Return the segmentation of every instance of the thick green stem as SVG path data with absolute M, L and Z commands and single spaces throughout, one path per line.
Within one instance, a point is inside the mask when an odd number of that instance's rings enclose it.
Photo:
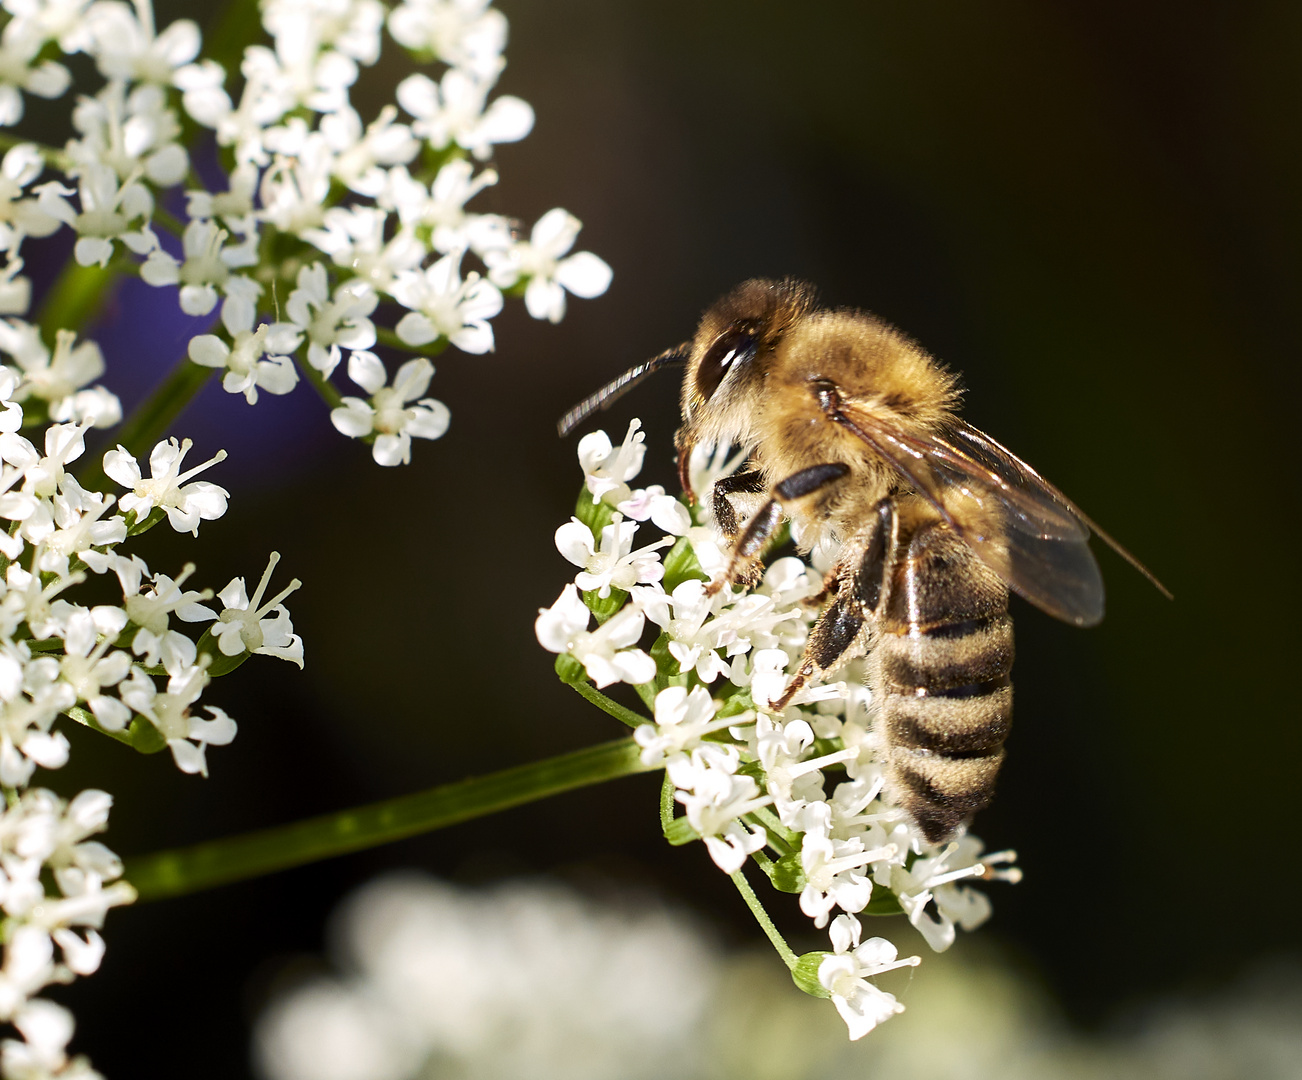
M 125 874 L 144 900 L 168 898 L 384 844 L 501 811 L 556 794 L 649 770 L 639 761 L 640 748 L 629 737 L 480 777 L 459 781 L 422 792 L 261 831 L 128 859 Z
M 92 320 L 97 315 L 109 288 L 120 274 L 113 265 L 102 267 L 97 264 L 82 266 L 70 259 L 52 285 L 43 302 L 36 321 L 41 326 L 43 338 L 52 345 L 55 339 L 55 331 L 62 328 L 74 329 L 83 336 Z
M 741 871 L 730 874 L 731 879 L 759 924 L 785 964 L 790 970 L 795 968 L 799 959 L 782 937 Z

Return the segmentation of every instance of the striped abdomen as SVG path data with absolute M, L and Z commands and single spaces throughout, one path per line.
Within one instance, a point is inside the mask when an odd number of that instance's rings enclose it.
M 898 801 L 911 813 L 929 842 L 943 841 L 970 815 L 990 802 L 1011 721 L 1013 642 L 1005 585 L 950 528 L 930 515 L 911 522 L 901 513 L 892 548 L 883 561 L 883 593 L 876 607 L 876 630 L 868 664 L 868 683 L 879 705 L 877 723 L 887 749 L 887 778 Z

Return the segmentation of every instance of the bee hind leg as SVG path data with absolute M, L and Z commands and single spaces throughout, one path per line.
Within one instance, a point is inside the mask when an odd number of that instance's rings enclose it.
M 843 664 L 866 653 L 885 594 L 890 560 L 897 526 L 894 500 L 889 497 L 879 502 L 868 525 L 845 544 L 837 564 L 824 580 L 824 591 L 836 594 L 812 629 L 802 662 L 781 697 L 771 705 L 774 711 L 781 711 L 812 677 L 823 677 Z
M 843 590 L 824 612 L 812 630 L 802 662 L 780 698 L 771 704 L 773 711 L 781 711 L 810 679 L 816 676 L 821 677 L 850 659 L 862 655 L 870 627 L 862 605 L 851 590 Z
M 838 481 L 849 472 L 849 466 L 842 463 L 829 463 L 808 467 L 790 476 L 775 485 L 772 495 L 750 519 L 736 540 L 726 573 L 707 587 L 706 595 L 715 595 L 725 584 L 756 581 L 760 568 L 760 560 L 764 547 L 782 521 L 784 507 Z M 754 474 L 740 474 L 739 481 Z M 727 512 L 732 512 L 730 504 Z

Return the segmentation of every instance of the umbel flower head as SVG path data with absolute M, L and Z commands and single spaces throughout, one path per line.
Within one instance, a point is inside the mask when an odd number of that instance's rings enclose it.
M 885 789 L 880 744 L 870 719 L 871 697 L 854 662 L 829 685 L 810 680 L 781 710 L 775 707 L 803 655 L 823 580 L 823 572 L 791 555 L 772 561 L 753 590 L 729 586 L 712 593 L 704 585 L 726 564 L 718 536 L 703 514 L 710 486 L 742 461 L 698 444 L 689 463 L 694 489 L 703 496 L 693 509 L 655 488 L 631 488 L 644 460 L 641 425 L 634 420 L 619 448 L 601 431 L 584 437 L 578 451 L 585 482 L 576 517 L 556 531 L 556 547 L 581 570 L 554 605 L 540 611 L 536 628 L 541 645 L 558 655 L 557 671 L 567 682 L 632 683 L 652 714 L 634 733 L 645 766 L 664 768 L 678 812 L 663 815 L 666 838 L 677 844 L 700 838 L 718 868 L 735 877 L 752 907 L 760 902 L 739 877 L 748 861 L 757 865 L 780 891 L 798 894 L 800 910 L 830 935 L 829 950 L 785 958 L 802 990 L 831 1000 L 856 1040 L 904 1007 L 872 980 L 890 969 L 918 964 L 918 956 L 899 959 L 894 944 L 863 932 L 863 917 L 903 913 L 936 952 L 952 945 L 957 928 L 974 929 L 990 916 L 989 900 L 970 885 L 974 880 L 1019 880 L 1013 852 L 984 853 L 980 840 L 963 831 L 944 845 L 933 845 Z M 636 533 L 648 521 L 661 538 L 639 545 Z M 660 632 L 648 647 L 643 634 L 648 624 Z
M 496 346 L 492 323 L 508 299 L 520 297 L 531 316 L 557 323 L 564 315 L 567 295 L 592 298 L 608 289 L 612 270 L 592 252 L 574 250 L 582 223 L 562 207 L 547 211 L 529 231 L 509 216 L 474 209 L 475 197 L 500 177 L 487 163 L 496 146 L 527 137 L 535 119 L 528 102 L 496 91 L 505 63 L 506 21 L 481 0 L 411 0 L 388 6 L 376 0 L 260 0 L 262 40 L 250 41 L 236 71 L 204 56 L 199 26 L 187 19 L 156 29 L 151 0 L 9 0 L 0 49 L 0 125 L 21 121 L 25 94 L 59 98 L 70 86 L 69 69 L 52 56 L 84 54 L 94 61 L 102 86 L 82 88 L 70 116 L 75 135 L 61 148 L 19 142 L 0 163 L 0 313 L 16 317 L 0 329 L 0 345 L 29 376 L 20 394 L 49 400 L 51 418 L 110 424 L 120 419 L 102 393 L 83 389 L 105 369 L 94 343 L 60 339 L 53 358 L 24 319 L 31 296 L 20 255 L 23 242 L 70 230 L 77 263 L 138 275 L 151 286 L 172 290 L 186 315 L 221 317 L 186 349 L 194 364 L 223 371 L 222 387 L 256 405 L 262 392 L 283 396 L 309 380 L 330 405 L 336 430 L 372 444 L 376 461 L 391 466 L 410 461 L 413 438 L 436 439 L 447 429 L 447 408 L 424 393 L 425 366 L 411 363 L 447 347 L 478 357 Z M 392 88 L 393 100 L 368 108 L 352 97 L 361 68 L 378 65 L 387 43 L 425 66 Z M 211 187 L 196 187 L 184 133 L 195 125 L 212 132 L 223 173 Z M 346 396 L 334 382 L 344 370 L 369 398 Z M 161 210 L 187 185 L 183 221 Z
M 198 452 L 188 437 L 164 437 L 186 402 L 208 378 L 252 407 L 310 383 L 340 434 L 365 442 L 381 466 L 408 464 L 417 440 L 436 440 L 449 429 L 449 408 L 428 393 L 435 368 L 428 357 L 451 346 L 468 363 L 495 348 L 493 321 L 508 301 L 522 299 L 531 316 L 556 322 L 569 296 L 594 297 L 609 287 L 611 269 L 593 253 L 575 251 L 580 222 L 562 208 L 545 213 L 529 235 L 515 219 L 477 209 L 476 197 L 500 178 L 489 162 L 496 146 L 524 138 L 533 127 L 533 107 L 496 86 L 505 66 L 506 19 L 483 0 L 259 0 L 242 49 L 218 61 L 191 18 L 157 26 L 152 0 L 1 0 L 0 5 L 0 126 L 20 125 L 30 96 L 65 101 L 68 121 L 11 131 L 0 166 L 0 704 L 0 780 L 10 797 L 0 821 L 0 903 L 6 915 L 0 964 L 0 1017 L 20 1038 L 0 1041 L 0 1080 L 97 1077 L 84 1058 L 69 1056 L 72 1014 L 40 997 L 45 987 L 94 971 L 105 946 L 97 933 L 107 909 L 134 898 L 117 858 L 88 836 L 105 826 L 110 796 L 89 791 L 66 805 L 34 784 L 38 770 L 62 768 L 73 748 L 62 728 L 75 721 L 194 776 L 208 776 L 211 751 L 235 740 L 238 722 L 207 698 L 213 682 L 256 654 L 304 663 L 304 649 L 286 605 L 299 580 L 275 582 L 276 553 L 258 580 L 236 577 L 215 593 L 193 564 L 153 568 L 130 546 L 133 537 L 163 523 L 191 537 L 225 515 L 231 495 L 218 481 L 225 450 Z M 76 326 L 121 279 L 136 276 L 204 325 L 182 346 L 181 367 L 125 424 L 106 455 L 87 455 L 87 436 L 124 418 L 119 400 L 107 386 L 118 363 Z M 25 245 L 56 237 L 72 260 L 39 318 L 33 317 Z M 636 675 L 625 644 L 642 629 L 639 614 L 592 632 L 592 662 L 605 649 L 613 679 Z M 388 101 L 352 95 L 362 69 L 379 65 L 385 52 L 422 68 L 389 89 Z M 612 562 L 611 583 L 626 579 L 618 535 L 591 557 Z M 50 130 L 72 133 L 60 147 L 41 143 Z

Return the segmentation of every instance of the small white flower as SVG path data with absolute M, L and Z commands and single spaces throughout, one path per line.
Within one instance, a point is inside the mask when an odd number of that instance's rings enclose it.
M 231 339 L 230 344 L 214 334 L 198 335 L 191 339 L 187 352 L 192 361 L 203 366 L 226 369 L 222 382 L 223 389 L 230 393 L 243 393 L 249 404 L 256 404 L 259 388 L 275 395 L 288 394 L 299 382 L 298 372 L 289 356 L 302 342 L 301 334 L 292 323 L 261 324 L 253 330 L 253 306 L 228 301 L 222 307 L 222 322 Z
M 46 183 L 37 189 L 39 206 L 42 210 L 73 228 L 80 236 L 74 248 L 74 256 L 78 264 L 107 266 L 114 252 L 114 240 L 120 240 L 134 253 L 145 254 L 156 246 L 156 239 L 146 223 L 153 210 L 153 199 L 147 188 L 135 180 L 121 181 L 112 167 L 98 162 L 84 166 L 79 179 L 80 212 L 64 198 L 73 192 L 57 182 Z
M 340 432 L 353 439 L 376 433 L 371 455 L 379 465 L 391 466 L 410 463 L 412 436 L 433 439 L 441 437 L 446 431 L 449 423 L 449 411 L 443 403 L 433 398 L 419 398 L 425 391 L 434 372 L 434 366 L 424 357 L 414 358 L 404 363 L 395 375 L 392 387 L 385 386 L 387 373 L 378 357 L 368 351 L 354 351 L 349 358 L 349 378 L 372 394 L 369 402 L 356 397 L 344 397 L 342 406 L 331 411 L 331 421 Z
M 342 349 L 370 349 L 376 342 L 375 328 L 369 317 L 378 303 L 378 297 L 369 285 L 356 279 L 342 283 L 335 290 L 333 299 L 329 295 L 327 272 L 323 264 L 315 262 L 299 270 L 296 289 L 292 292 L 286 305 L 286 312 L 294 326 L 308 341 L 308 363 L 328 378 L 342 358 Z
M 427 253 L 426 246 L 418 239 L 413 229 L 403 226 L 392 237 L 386 236 L 390 215 L 384 210 L 373 206 L 355 205 L 348 207 L 334 206 L 325 211 L 322 227 L 303 231 L 302 237 L 330 256 L 335 265 L 347 268 L 378 292 L 389 293 L 399 274 L 417 269 Z
M 493 332 L 488 320 L 501 312 L 503 301 L 498 288 L 472 270 L 463 281 L 459 273 L 463 251 L 453 251 L 422 271 L 411 270 L 399 274 L 391 292 L 395 299 L 410 310 L 397 324 L 396 332 L 405 344 L 419 347 L 444 337 L 464 353 L 481 354 L 493 350 Z
M 588 433 L 579 440 L 577 450 L 579 462 L 584 473 L 585 483 L 594 503 L 605 500 L 613 506 L 632 497 L 628 482 L 640 474 L 645 454 L 645 434 L 641 429 L 641 420 L 633 419 L 630 424 L 625 437 L 618 450 L 614 450 L 609 437 L 603 429 Z
M 634 732 L 634 738 L 643 749 L 641 756 L 642 764 L 652 767 L 662 764 L 669 758 L 695 749 L 706 735 L 746 720 L 746 716 L 735 716 L 715 721 L 718 704 L 703 687 L 695 687 L 689 692 L 682 686 L 669 686 L 656 695 L 654 709 L 655 723 L 642 725 Z
M 84 434 L 89 424 L 54 424 L 46 429 L 44 441 L 45 455 L 40 454 L 31 442 L 15 433 L 6 431 L 0 432 L 0 458 L 22 470 L 24 481 L 23 490 L 47 499 L 53 496 L 64 481 L 66 467 L 84 453 Z
M 231 267 L 248 264 L 247 252 L 243 248 L 224 245 L 229 234 L 210 220 L 194 220 L 187 226 L 182 239 L 184 259 L 182 263 L 160 248 L 153 250 L 139 270 L 143 280 L 154 286 L 180 285 L 179 296 L 181 309 L 190 316 L 208 315 L 217 304 L 219 292 L 239 298 L 245 306 L 252 308 L 262 288 L 247 277 L 231 274 Z
M 40 208 L 37 199 L 23 196 L 23 190 L 39 176 L 44 167 L 44 159 L 34 144 L 20 144 L 9 149 L 0 163 L 0 250 L 16 252 L 25 236 L 45 237 L 56 231 L 60 224 L 58 220 Z
M 181 130 L 176 114 L 168 107 L 168 96 L 161 87 L 152 85 L 138 86 L 128 94 L 126 83 L 111 80 L 95 97 L 81 97 L 73 113 L 73 124 L 82 137 L 68 142 L 67 152 L 76 170 L 101 165 L 108 165 L 121 181 L 134 181 L 142 176 L 155 185 L 168 187 L 180 183 L 189 168 L 188 154 L 179 141 Z
M 24 117 L 24 104 L 19 89 L 46 98 L 56 98 L 62 95 L 71 83 L 71 77 L 66 67 L 51 60 L 35 63 L 46 43 L 45 35 L 28 20 L 13 18 L 5 26 L 0 36 L 0 71 L 4 71 L 4 78 L 0 85 L 0 126 L 14 126 Z
M 151 479 L 143 479 L 137 460 L 122 446 L 104 455 L 104 471 L 112 479 L 132 491 L 122 497 L 119 504 L 124 512 L 136 514 L 138 520 L 142 520 L 156 507 L 165 509 L 170 525 L 177 531 L 197 534 L 200 521 L 217 519 L 225 513 L 229 494 L 224 488 L 206 481 L 187 482 L 190 478 L 224 460 L 227 454 L 222 450 L 201 465 L 182 473 L 180 468 L 192 444 L 189 438 L 180 443 L 173 437 L 156 445 L 150 455 Z
M 388 25 L 393 38 L 406 48 L 429 53 L 452 66 L 467 69 L 477 76 L 491 78 L 496 74 L 507 38 L 507 22 L 502 13 L 488 6 L 491 0 L 403 0 L 389 15 Z
M 387 167 L 406 164 L 414 159 L 421 149 L 421 144 L 406 125 L 395 123 L 398 108 L 387 104 L 381 110 L 377 118 L 363 129 L 361 118 L 353 108 L 347 107 L 322 117 L 320 131 L 335 154 L 333 166 L 334 176 L 353 192 L 374 198 L 387 187 Z
M 558 550 L 568 561 L 583 568 L 574 580 L 582 591 L 597 591 L 602 600 L 610 595 L 612 587 L 627 591 L 634 585 L 658 582 L 663 578 L 664 568 L 656 552 L 673 542 L 669 537 L 633 551 L 632 542 L 638 523 L 625 521 L 617 513 L 611 523 L 603 528 L 599 549 L 589 527 L 576 517 L 556 531 L 555 540 Z
M 557 323 L 565 316 L 565 291 L 583 298 L 593 298 L 605 292 L 612 281 L 612 272 L 608 264 L 591 252 L 581 252 L 565 257 L 574 243 L 582 223 L 563 209 L 557 208 L 545 213 L 534 226 L 529 240 L 514 243 L 506 250 L 486 252 L 484 256 L 491 282 L 506 289 L 523 278 L 528 280 L 524 297 L 527 310 L 532 317 Z
M 819 966 L 819 981 L 828 990 L 838 1012 L 846 1023 L 852 1040 L 861 1039 L 882 1022 L 903 1011 L 904 1007 L 895 997 L 867 981 L 871 977 L 899 967 L 917 965 L 921 959 L 916 956 L 898 960 L 896 947 L 884 938 L 874 937 L 850 951 L 826 956 Z M 858 925 L 856 921 L 853 942 L 858 942 Z
M 592 632 L 586 630 L 590 614 L 574 585 L 566 586 L 557 602 L 550 608 L 541 610 L 535 625 L 536 633 L 542 646 L 552 652 L 568 652 L 583 664 L 588 675 L 599 688 L 620 680 L 637 686 L 655 677 L 655 662 L 648 654 L 633 647 L 640 637 L 644 624 L 643 615 L 631 608 L 625 608 Z
M 289 614 L 281 601 L 302 586 L 297 578 L 272 598 L 264 602 L 263 597 L 272 573 L 280 558 L 279 553 L 273 552 L 252 598 L 246 595 L 244 578 L 234 578 L 217 596 L 225 608 L 210 628 L 221 652 L 224 656 L 236 656 L 246 652 L 277 656 L 303 666 L 303 643 L 301 637 L 294 634 Z
M 430 243 L 435 250 L 443 254 L 469 247 L 474 248 L 475 219 L 479 216 L 466 213 L 465 204 L 483 189 L 497 182 L 497 173 L 492 169 L 483 169 L 475 177 L 473 164 L 463 159 L 455 159 L 443 165 L 429 187 L 411 176 L 405 167 L 399 166 L 388 171 L 386 188 L 379 200 L 381 205 L 396 212 L 403 226 L 410 228 L 427 228 L 431 230 Z
M 42 340 L 39 327 L 19 320 L 0 320 L 0 350 L 10 355 L 21 371 L 24 378 L 15 396 L 20 402 L 32 396 L 48 402 L 53 413 L 79 390 L 104 373 L 105 363 L 99 347 L 91 340 L 76 344 L 76 334 L 70 330 L 57 330 L 53 355 Z
M 491 155 L 493 144 L 518 141 L 528 135 L 533 126 L 534 114 L 528 103 L 517 97 L 506 95 L 499 97 L 486 109 L 486 99 L 495 78 L 479 78 L 465 69 L 450 68 L 438 84 L 423 74 L 410 75 L 397 86 L 396 97 L 400 105 L 415 118 L 412 129 L 415 134 L 425 139 L 434 150 L 442 150 L 453 144 L 460 145 L 482 161 Z
M 107 79 L 149 82 L 166 85 L 175 82 L 177 71 L 195 59 L 200 49 L 200 30 L 192 20 L 179 20 L 169 25 L 161 34 L 155 35 L 152 4 L 141 2 L 130 8 L 124 3 L 93 3 L 87 15 L 87 28 L 93 43 L 88 50 L 95 56 L 101 73 Z

